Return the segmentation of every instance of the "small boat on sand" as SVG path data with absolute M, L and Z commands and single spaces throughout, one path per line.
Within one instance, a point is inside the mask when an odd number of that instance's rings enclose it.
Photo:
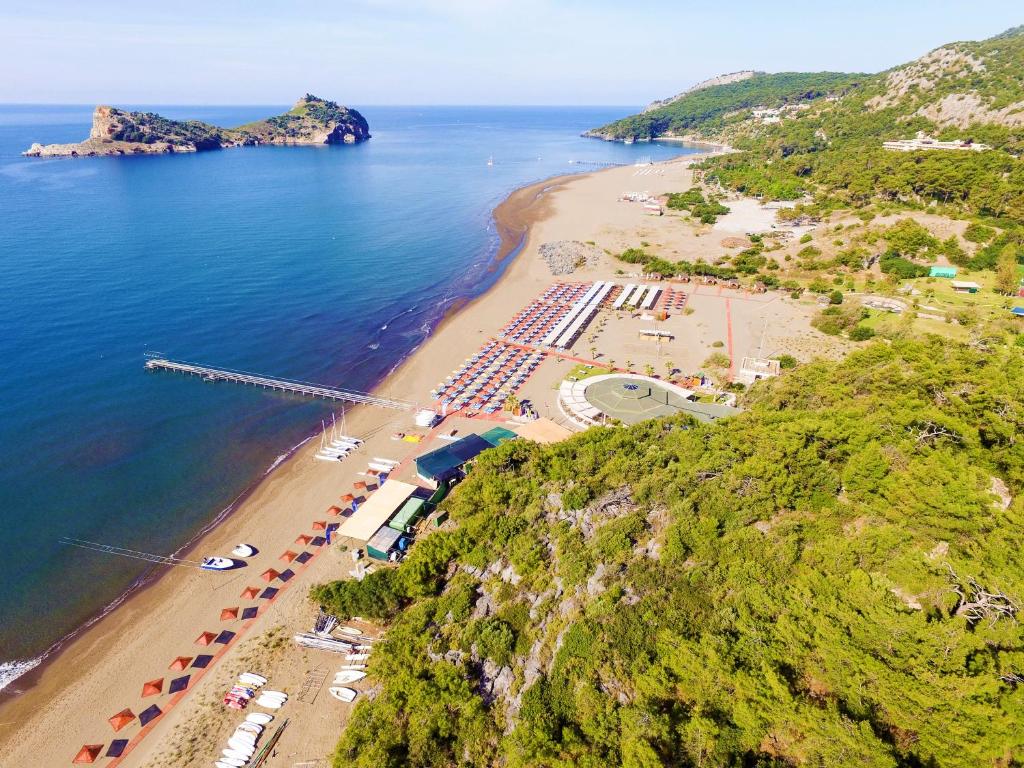
M 200 567 L 205 570 L 212 570 L 216 571 L 229 569 L 235 566 L 234 561 L 228 558 L 213 556 L 203 558 Z
M 274 718 L 274 716 L 267 713 L 254 712 L 246 715 L 246 721 L 254 724 L 265 725 L 269 724 Z
M 345 687 L 331 687 L 329 690 L 330 695 L 337 699 L 346 703 L 350 703 L 357 697 L 357 692 L 353 689 Z
M 337 685 L 342 685 L 356 682 L 366 677 L 366 673 L 361 671 L 348 670 L 344 670 L 337 673 L 333 682 Z
M 253 556 L 256 552 L 255 548 L 248 544 L 240 543 L 232 551 L 232 555 L 245 558 Z

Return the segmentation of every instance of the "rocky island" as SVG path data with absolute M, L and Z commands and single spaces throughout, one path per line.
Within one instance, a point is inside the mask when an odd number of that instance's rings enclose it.
M 176 121 L 148 112 L 129 112 L 109 106 L 97 106 L 94 111 L 92 128 L 88 138 L 80 143 L 43 145 L 35 142 L 23 155 L 34 157 L 83 156 L 120 156 L 124 155 L 189 152 L 265 144 L 292 145 L 353 144 L 370 138 L 367 120 L 357 111 L 306 93 L 289 112 L 233 128 L 224 128 L 194 120 Z

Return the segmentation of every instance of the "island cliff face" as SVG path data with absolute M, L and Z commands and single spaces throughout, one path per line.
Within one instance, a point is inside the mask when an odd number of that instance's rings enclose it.
M 96 106 L 89 138 L 79 143 L 43 145 L 35 142 L 23 155 L 35 157 L 79 156 L 115 156 L 199 151 L 262 144 L 295 145 L 352 144 L 371 138 L 367 122 L 359 112 L 307 94 L 289 112 L 234 128 L 223 128 L 199 121 L 175 121 L 149 112 L 130 112 L 107 106 Z

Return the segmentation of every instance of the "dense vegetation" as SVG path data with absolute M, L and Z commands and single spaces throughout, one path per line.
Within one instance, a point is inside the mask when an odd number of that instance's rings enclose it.
M 125 112 L 121 110 L 113 110 L 112 114 L 116 119 L 118 129 L 108 138 L 119 141 L 147 143 L 165 142 L 175 146 L 195 145 L 197 149 L 218 148 L 224 139 L 222 130 L 216 126 L 198 121 L 179 121 L 166 118 L 158 114 L 147 112 Z
M 1016 28 L 988 41 L 951 44 L 915 62 L 864 80 L 859 87 L 838 101 L 821 104 L 775 125 L 754 127 L 748 124 L 722 137 L 744 152 L 709 161 L 707 178 L 737 191 L 779 199 L 796 199 L 805 194 L 817 194 L 819 204 L 828 207 L 860 207 L 879 201 L 938 206 L 943 210 L 1012 222 L 1024 222 L 1024 168 L 1019 159 L 1024 153 L 1024 132 L 1014 125 L 1024 107 L 1024 86 L 1019 76 L 1024 66 L 1024 28 Z M 882 141 L 912 137 L 920 129 L 943 139 L 971 139 L 991 145 L 992 150 L 980 152 L 937 151 L 902 153 L 882 149 Z
M 333 612 L 385 618 L 391 625 L 370 660 L 377 694 L 357 704 L 337 750 L 335 766 L 360 766 L 1008 766 L 1024 760 L 1024 648 L 1015 616 L 1024 594 L 1021 533 L 1024 481 L 1024 349 L 993 338 L 972 347 L 941 341 L 875 343 L 840 363 L 814 363 L 753 388 L 744 415 L 704 427 L 681 420 L 650 421 L 628 429 L 596 428 L 553 447 L 514 441 L 482 455 L 469 478 L 444 502 L 452 521 L 418 543 L 401 567 L 315 589 L 315 597 Z
M 693 132 L 710 135 L 726 126 L 728 118 L 748 116 L 751 108 L 759 106 L 774 107 L 804 103 L 829 94 L 841 92 L 856 85 L 865 76 L 828 72 L 796 73 L 756 74 L 751 78 L 737 82 L 704 88 L 687 94 L 676 101 L 654 110 L 619 120 L 593 131 L 597 136 L 620 139 L 649 139 L 668 134 L 679 135 Z

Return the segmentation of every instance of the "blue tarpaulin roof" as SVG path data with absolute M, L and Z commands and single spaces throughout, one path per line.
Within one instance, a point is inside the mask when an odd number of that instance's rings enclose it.
M 1012 314 L 1024 317 L 1024 307 L 1015 307 L 1011 309 Z

